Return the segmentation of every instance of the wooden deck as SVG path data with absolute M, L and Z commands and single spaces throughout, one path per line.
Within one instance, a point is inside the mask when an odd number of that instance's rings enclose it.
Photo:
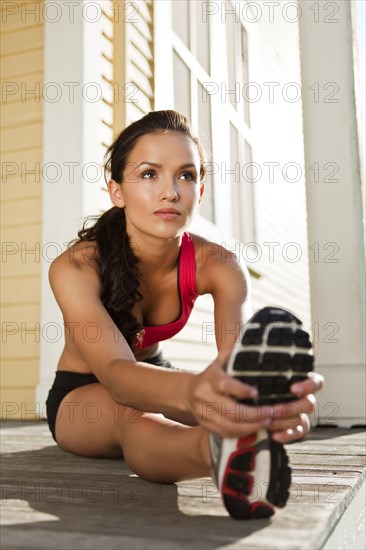
M 2 422 L 2 480 L 1 545 L 3 549 L 139 549 L 226 549 L 320 549 L 361 486 L 365 473 L 365 432 L 360 430 L 346 430 L 334 428 L 317 428 L 305 441 L 287 446 L 293 471 L 293 480 L 290 503 L 269 520 L 254 520 L 242 522 L 231 519 L 222 505 L 219 494 L 210 478 L 198 479 L 171 485 L 155 484 L 144 481 L 133 474 L 122 460 L 84 458 L 64 452 L 55 445 L 44 421 L 30 423 Z

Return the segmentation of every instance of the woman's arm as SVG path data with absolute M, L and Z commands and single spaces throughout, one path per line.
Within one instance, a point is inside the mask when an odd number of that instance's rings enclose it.
M 234 254 L 216 245 L 214 254 L 206 257 L 206 262 L 202 271 L 202 278 L 205 286 L 204 290 L 212 294 L 214 301 L 215 334 L 219 361 L 218 369 L 223 368 L 230 355 L 242 327 L 252 315 L 252 310 L 250 299 L 249 274 L 242 268 Z M 310 424 L 306 415 L 314 410 L 315 397 L 311 394 L 322 388 L 323 384 L 323 378 L 315 373 L 309 373 L 310 380 L 294 384 L 291 389 L 299 399 L 292 402 L 293 406 L 289 410 L 287 404 L 280 404 L 272 407 L 271 416 L 271 421 L 267 429 L 273 432 L 273 437 L 282 442 L 287 442 L 303 436 L 309 430 Z M 227 423 L 228 416 L 221 411 L 230 411 L 226 401 L 222 401 L 222 406 L 218 412 L 216 422 L 220 417 L 223 424 Z M 264 416 L 270 407 L 260 407 Z M 202 405 L 209 396 L 208 391 L 206 396 L 202 395 Z M 231 407 L 234 412 L 238 408 Z M 227 395 L 231 391 L 227 389 Z
M 131 349 L 105 308 L 100 299 L 101 286 L 100 279 L 95 266 L 87 262 L 72 259 L 64 253 L 51 264 L 49 271 L 49 281 L 55 297 L 63 315 L 69 341 L 76 345 L 77 350 L 101 383 L 108 391 L 116 402 L 149 412 L 168 413 L 187 411 L 188 405 L 185 398 L 187 392 L 186 387 L 188 382 L 195 374 L 187 372 L 171 371 L 167 369 L 136 361 Z
M 201 385 L 207 382 L 199 382 L 192 388 L 189 383 L 198 376 L 195 373 L 176 371 L 136 361 L 131 349 L 100 300 L 101 288 L 100 274 L 96 263 L 85 259 L 80 253 L 69 255 L 66 251 L 52 263 L 49 270 L 49 281 L 56 300 L 63 314 L 67 338 L 75 347 L 82 358 L 116 402 L 144 411 L 166 414 L 192 413 L 192 404 L 197 400 L 192 391 L 201 391 Z M 247 393 L 237 381 L 238 398 L 248 397 Z M 206 410 L 200 410 L 195 418 L 199 421 L 204 415 Z M 220 377 L 229 378 L 221 370 Z M 214 381 L 208 374 L 210 387 Z M 233 391 L 235 395 L 235 381 L 233 381 Z M 214 391 L 213 396 L 217 398 Z

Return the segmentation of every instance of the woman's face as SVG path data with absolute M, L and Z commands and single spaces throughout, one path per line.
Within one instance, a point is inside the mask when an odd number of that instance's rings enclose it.
M 172 238 L 181 234 L 190 223 L 200 200 L 204 186 L 200 182 L 200 159 L 196 145 L 189 136 L 176 132 L 169 131 L 165 133 L 148 134 L 139 138 L 129 156 L 121 185 L 112 182 L 109 187 L 112 201 L 116 206 L 125 208 L 127 231 L 132 236 L 140 233 L 165 238 Z

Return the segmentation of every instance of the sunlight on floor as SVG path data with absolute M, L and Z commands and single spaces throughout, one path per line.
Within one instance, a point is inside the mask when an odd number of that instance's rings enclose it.
M 36 522 L 53 521 L 59 521 L 58 517 L 48 513 L 40 512 L 34 509 L 29 502 L 18 499 L 7 499 L 6 502 L 1 502 L 0 513 L 2 526 L 6 526 L 19 524 L 23 525 L 27 523 L 32 524 Z

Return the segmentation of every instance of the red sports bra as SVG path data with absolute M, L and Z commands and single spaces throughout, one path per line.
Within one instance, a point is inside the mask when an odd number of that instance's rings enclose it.
M 172 337 L 180 331 L 181 331 L 187 322 L 193 308 L 194 303 L 198 295 L 196 289 L 196 275 L 195 252 L 194 244 L 192 239 L 188 233 L 183 233 L 181 247 L 179 255 L 178 276 L 178 285 L 181 308 L 181 313 L 179 318 L 171 323 L 163 325 L 151 325 L 145 326 L 135 338 L 135 349 L 144 349 L 151 346 L 160 341 L 168 339 Z

